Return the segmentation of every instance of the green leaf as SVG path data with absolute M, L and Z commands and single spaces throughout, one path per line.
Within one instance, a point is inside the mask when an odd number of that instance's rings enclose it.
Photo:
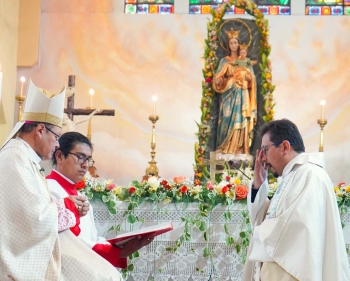
M 240 231 L 240 236 L 241 238 L 245 238 L 246 236 L 246 234 L 243 230 L 241 233 Z
M 200 225 L 199 230 L 203 232 L 205 231 L 207 226 L 205 221 L 202 221 Z
M 201 226 L 201 221 L 199 220 L 197 220 L 196 222 L 196 226 L 199 230 Z
M 166 251 L 173 251 L 173 248 L 171 247 L 166 247 Z
M 209 250 L 208 247 L 205 247 L 203 251 L 203 255 L 204 257 L 208 257 L 210 253 L 209 254 Z
M 237 253 L 240 253 L 241 249 L 241 247 L 238 243 L 235 247 Z
M 228 225 L 226 222 L 224 225 L 224 230 L 226 234 L 229 234 Z
M 109 197 L 105 195 L 102 196 L 102 201 L 105 203 L 109 201 Z
M 131 214 L 127 217 L 127 221 L 132 224 L 134 224 L 136 220 L 135 221 L 135 216 L 132 214 Z
M 133 271 L 134 269 L 134 264 L 129 264 L 127 267 L 128 271 Z
M 111 226 L 108 230 L 107 232 L 109 232 L 114 230 L 114 226 Z
M 206 230 L 203 234 L 205 241 L 209 241 L 208 240 L 207 234 L 208 235 Z
M 226 245 L 230 247 L 231 246 L 234 244 L 234 238 L 230 236 L 231 237 L 227 237 L 226 240 Z
M 130 203 L 128 205 L 128 211 L 129 211 L 133 210 L 133 205 L 134 204 Z
M 138 258 L 139 257 L 139 253 L 140 252 L 136 251 L 132 254 L 134 258 Z

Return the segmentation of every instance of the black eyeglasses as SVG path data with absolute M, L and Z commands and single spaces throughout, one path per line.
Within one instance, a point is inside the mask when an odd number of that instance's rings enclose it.
M 95 162 L 90 155 L 90 157 L 87 157 L 81 154 L 71 153 L 73 152 L 68 152 L 68 154 L 71 154 L 76 156 L 79 164 L 83 164 L 87 161 L 88 162 L 88 166 L 91 167 Z
M 283 141 L 281 142 L 275 142 L 271 144 L 266 146 L 262 146 L 261 149 L 263 151 L 264 155 L 266 155 L 269 149 L 269 148 L 273 146 L 278 147 Z M 292 147 L 294 144 L 293 142 L 289 142 Z
M 52 135 L 53 133 L 57 142 L 61 136 L 57 134 L 50 129 L 45 126 L 46 130 L 52 133 Z

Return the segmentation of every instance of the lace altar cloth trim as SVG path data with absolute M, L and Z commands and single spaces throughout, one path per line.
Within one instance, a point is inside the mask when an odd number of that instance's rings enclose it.
M 195 228 L 191 230 L 191 242 L 186 242 L 175 252 L 166 251 L 166 247 L 175 247 L 175 242 L 183 232 L 184 224 L 180 218 L 189 215 L 193 216 L 198 213 L 198 208 L 197 204 L 193 203 L 184 206 L 172 204 L 158 205 L 158 209 L 155 205 L 144 203 L 135 210 L 135 214 L 146 221 L 143 223 L 137 223 L 132 227 L 128 224 L 123 216 L 124 211 L 127 210 L 128 203 L 117 202 L 117 215 L 111 215 L 103 203 L 98 201 L 92 201 L 96 226 L 100 236 L 111 238 L 117 234 L 113 231 L 108 231 L 111 227 L 121 224 L 121 233 L 167 221 L 173 221 L 174 230 L 160 236 L 156 237 L 155 241 L 148 246 L 143 248 L 139 251 L 140 257 L 133 260 L 135 268 L 127 280 L 147 281 L 151 280 L 158 281 L 235 281 L 241 281 L 243 267 L 240 254 L 237 254 L 233 247 L 226 247 L 225 240 L 227 236 L 224 231 L 224 221 L 223 214 L 228 208 L 224 206 L 215 208 L 207 222 L 210 228 L 210 237 L 209 246 L 213 253 L 213 259 L 203 257 L 203 250 L 207 245 L 200 231 Z M 246 205 L 236 204 L 230 207 L 232 215 L 232 219 L 229 223 L 229 231 L 233 237 L 238 238 L 241 227 L 243 223 L 243 218 L 240 212 L 242 209 L 246 209 Z M 347 248 L 350 249 L 350 230 L 350 214 L 348 213 L 341 218 L 345 224 L 344 233 Z

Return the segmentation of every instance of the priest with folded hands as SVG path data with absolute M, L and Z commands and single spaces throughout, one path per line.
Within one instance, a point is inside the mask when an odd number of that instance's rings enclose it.
M 60 137 L 59 142 L 59 146 L 54 153 L 52 157 L 52 162 L 55 168 L 47 177 L 49 188 L 53 196 L 57 199 L 61 199 L 70 196 L 77 196 L 79 195 L 75 184 L 81 182 L 89 167 L 93 165 L 92 152 L 92 145 L 88 138 L 77 132 L 67 132 Z M 154 234 L 150 234 L 142 238 L 138 237 L 131 240 L 124 244 L 123 248 L 112 245 L 104 238 L 98 236 L 94 221 L 92 205 L 90 208 L 87 215 L 80 218 L 80 223 L 78 231 L 71 229 L 73 233 L 79 237 L 85 244 L 116 267 L 123 268 L 127 268 L 127 257 L 136 251 L 152 242 L 154 238 Z M 88 204 L 87 200 L 84 204 Z

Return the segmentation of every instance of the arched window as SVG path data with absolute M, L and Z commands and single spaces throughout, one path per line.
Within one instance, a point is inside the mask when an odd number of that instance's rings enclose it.
M 291 10 L 290 5 L 291 0 L 256 0 L 251 2 L 253 2 L 257 4 L 261 12 L 265 15 L 290 15 Z M 209 14 L 211 9 L 215 9 L 217 5 L 224 2 L 228 2 L 228 0 L 189 0 L 190 5 L 189 10 L 189 14 Z M 230 10 L 226 14 L 245 14 L 245 11 L 234 6 L 232 6 Z
M 308 15 L 350 15 L 350 0 L 306 0 L 306 9 L 305 14 Z
M 139 13 L 146 14 L 150 13 L 161 14 L 167 14 L 174 13 L 174 0 L 125 0 L 125 13 L 132 14 Z

